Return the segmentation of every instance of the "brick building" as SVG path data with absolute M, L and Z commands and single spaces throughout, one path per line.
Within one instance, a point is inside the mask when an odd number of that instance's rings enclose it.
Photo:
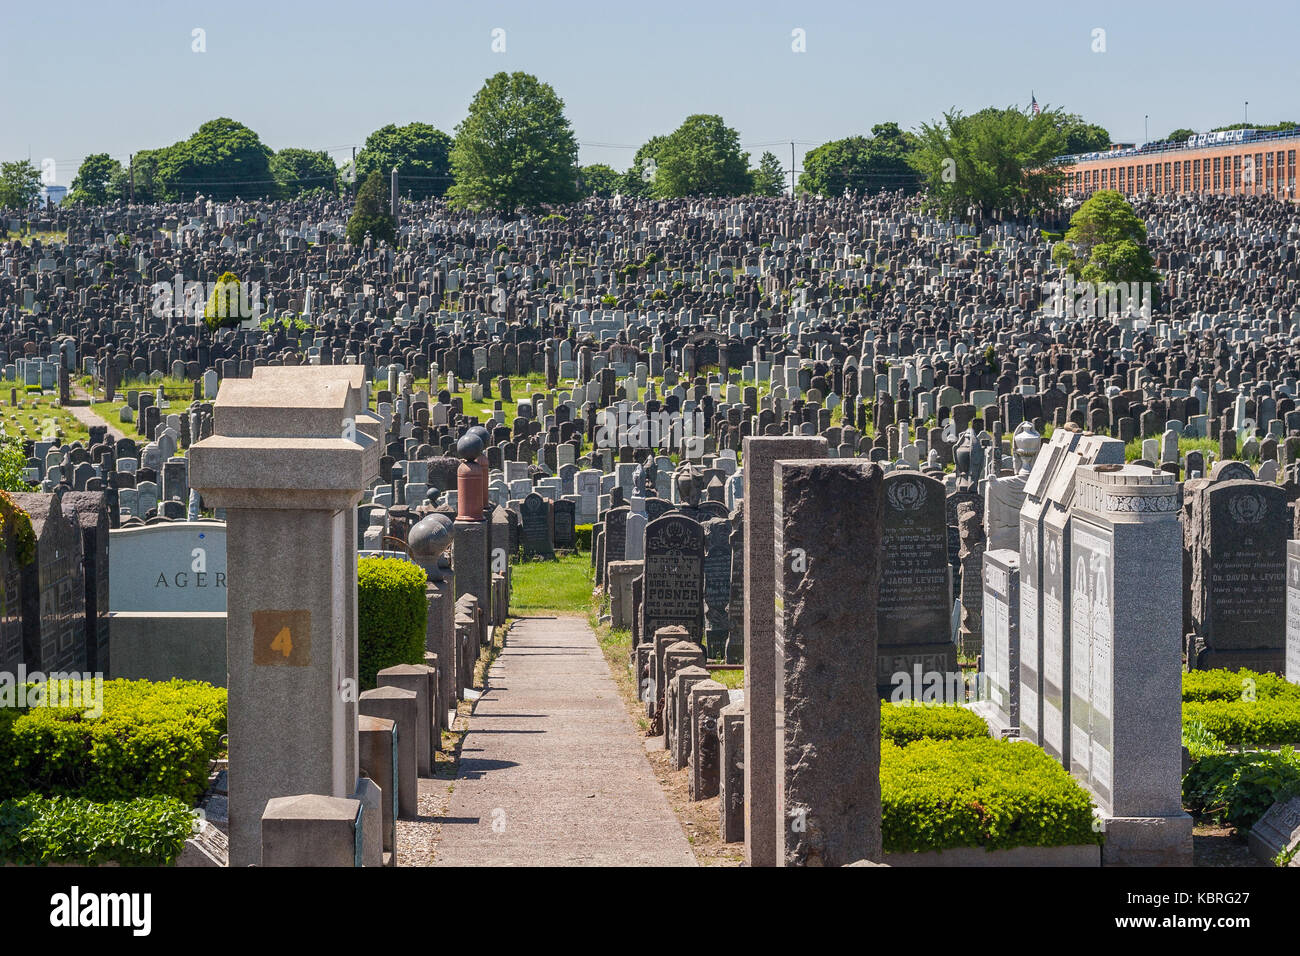
M 1067 192 L 1081 198 L 1099 189 L 1116 190 L 1124 194 L 1203 193 L 1218 195 L 1267 195 L 1294 201 L 1296 197 L 1296 157 L 1300 142 L 1300 130 L 1264 133 L 1251 130 L 1233 130 L 1190 137 L 1186 143 L 1166 142 L 1067 157 L 1065 165 Z

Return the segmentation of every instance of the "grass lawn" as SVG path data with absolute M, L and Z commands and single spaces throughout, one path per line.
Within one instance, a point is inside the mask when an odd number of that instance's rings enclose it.
M 88 441 L 89 435 L 88 429 L 68 411 L 57 405 L 57 392 L 50 392 L 43 395 L 38 392 L 28 392 L 12 381 L 1 381 L 0 386 L 0 436 L 35 441 L 57 439 L 66 444 L 77 440 Z M 11 388 L 18 388 L 18 407 L 11 406 L 8 400 Z
M 550 611 L 570 613 L 582 613 L 588 610 L 592 597 L 589 554 L 564 555 L 553 561 L 530 561 L 512 565 L 511 613 L 516 615 Z
M 743 688 L 744 680 L 744 671 L 742 667 L 737 669 L 726 669 L 714 670 L 710 672 L 710 679 L 721 683 L 729 689 L 739 689 Z

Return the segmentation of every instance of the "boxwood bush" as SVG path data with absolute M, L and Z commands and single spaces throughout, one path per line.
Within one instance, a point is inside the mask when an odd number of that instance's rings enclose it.
M 0 864 L 45 865 L 56 863 L 91 865 L 113 862 L 129 866 L 169 866 L 179 856 L 192 829 L 194 819 L 185 803 L 172 797 L 141 797 L 124 801 L 95 802 L 80 798 L 33 795 L 0 802 Z
M 362 690 L 375 687 L 377 671 L 394 665 L 423 663 L 427 622 L 426 573 L 417 565 L 401 558 L 361 558 L 358 562 L 358 678 Z
M 1246 746 L 1271 746 L 1300 743 L 1300 686 L 1289 683 L 1277 675 L 1245 669 L 1237 670 L 1216 669 L 1185 673 L 1183 680 L 1183 724 L 1196 723 L 1224 743 Z
M 1217 669 L 1187 672 L 1183 675 L 1182 690 L 1182 699 L 1184 703 L 1216 701 L 1242 701 L 1244 697 L 1289 699 L 1300 701 L 1300 685 L 1292 684 L 1275 674 L 1258 672 L 1244 668 L 1239 670 Z
M 23 709 L 0 709 L 0 799 L 35 793 L 72 795 L 101 801 L 127 799 L 143 796 L 169 796 L 193 805 L 206 789 L 209 765 L 220 749 L 220 737 L 226 733 L 226 690 L 202 682 L 178 680 L 164 682 L 114 680 L 103 682 L 102 715 L 87 718 L 85 707 L 40 706 Z
M 1231 701 L 1213 700 L 1202 703 L 1184 703 L 1183 708 L 1183 720 L 1200 722 L 1212 734 L 1225 743 L 1252 746 L 1271 746 L 1300 743 L 1300 701 L 1283 698 L 1261 698 L 1253 701 Z
M 990 850 L 1026 846 L 1062 846 L 1101 843 L 1101 835 L 1094 830 L 1090 795 L 1054 760 L 1032 743 L 984 739 L 920 740 L 903 748 L 883 739 L 881 758 L 882 838 L 885 852 L 923 852 L 966 847 L 983 847 Z
M 881 738 L 901 747 L 923 739 L 945 740 L 988 737 L 989 731 L 986 722 L 970 710 L 955 704 L 919 704 L 908 701 L 893 703 L 882 700 L 881 713 Z

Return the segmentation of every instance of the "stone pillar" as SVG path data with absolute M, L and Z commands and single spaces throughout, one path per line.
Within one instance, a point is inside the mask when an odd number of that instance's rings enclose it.
M 258 859 L 263 867 L 345 867 L 363 865 L 358 853 L 363 841 L 358 838 L 358 829 L 363 829 L 363 805 L 356 799 L 307 794 L 270 798 L 258 820 L 259 836 Z M 232 844 L 232 867 L 234 849 Z
M 419 731 L 419 707 L 416 692 L 389 686 L 371 689 L 361 694 L 359 704 L 361 713 L 369 717 L 377 717 L 393 721 L 396 735 L 399 814 L 404 817 L 418 816 L 418 790 L 419 768 L 417 752 L 421 742 Z M 427 734 L 423 740 L 427 746 Z
M 487 609 L 491 607 L 491 579 L 489 546 L 489 524 L 484 521 L 463 520 L 458 517 L 453 526 L 454 540 L 455 597 L 459 598 L 467 594 L 474 597 L 481 608 Z M 481 644 L 486 643 L 488 637 L 481 629 L 490 626 L 490 615 L 484 612 L 478 619 L 480 630 L 477 641 Z
M 214 434 L 190 448 L 190 481 L 212 508 L 225 509 L 227 526 L 227 613 L 230 865 L 238 868 L 261 862 L 263 810 L 270 798 L 312 793 L 344 798 L 354 792 L 357 775 L 357 598 L 355 508 L 362 492 L 378 474 L 377 422 L 365 411 L 362 368 L 334 367 L 261 367 L 248 379 L 230 379 L 222 387 L 214 406 Z
M 744 441 L 743 496 L 745 503 L 744 550 L 745 726 L 745 789 L 747 808 L 745 816 L 745 861 L 752 866 L 778 866 L 776 805 L 775 702 L 776 677 L 773 605 L 770 596 L 775 570 L 772 539 L 773 487 L 773 464 L 780 459 L 828 458 L 828 445 L 824 437 L 748 437 Z
M 1182 568 L 1178 489 L 1175 477 L 1160 470 L 1130 465 L 1081 466 L 1076 475 L 1075 509 L 1071 527 L 1072 593 L 1071 772 L 1091 790 L 1104 821 L 1103 865 L 1192 865 L 1192 822 L 1181 803 L 1181 666 L 1179 609 Z
M 742 842 L 745 836 L 744 745 L 745 706 L 743 701 L 726 705 L 719 715 L 719 746 L 720 750 L 719 793 L 720 834 L 725 843 Z
M 439 660 L 440 698 L 448 713 L 439 717 L 450 728 L 452 721 L 450 714 L 455 708 L 462 691 L 457 679 L 459 673 L 455 629 L 453 585 L 451 581 L 430 581 L 426 586 L 426 597 L 428 601 L 426 640 L 426 649 L 436 654 Z
M 1019 727 L 1020 659 L 1019 613 L 1019 553 L 1010 549 L 985 551 L 983 562 L 983 632 L 981 700 L 971 707 L 988 723 L 993 737 L 1015 736 Z
M 691 742 L 689 758 L 688 797 L 692 800 L 702 800 L 718 795 L 720 766 L 719 729 L 720 711 L 728 704 L 729 694 L 724 685 L 707 678 L 690 687 L 688 708 Z
M 1300 540 L 1287 540 L 1287 605 L 1286 624 L 1285 677 L 1289 682 L 1300 684 Z
M 389 854 L 389 865 L 395 865 L 395 823 L 399 814 L 396 739 L 396 723 L 390 719 L 358 715 L 359 761 L 361 770 L 377 783 L 382 793 L 382 851 Z
M 403 665 L 389 667 L 378 671 L 376 680 L 379 687 L 394 687 L 415 693 L 417 703 L 416 748 L 416 764 L 420 775 L 430 775 L 432 768 L 432 736 L 434 732 L 433 709 L 435 702 L 431 693 L 431 670 L 425 665 Z
M 774 569 L 776 708 L 775 739 L 778 866 L 839 866 L 862 860 L 881 862 L 880 705 L 877 693 L 877 604 L 879 599 L 884 503 L 884 474 L 878 465 L 861 461 L 784 460 L 774 466 L 774 554 L 781 563 Z

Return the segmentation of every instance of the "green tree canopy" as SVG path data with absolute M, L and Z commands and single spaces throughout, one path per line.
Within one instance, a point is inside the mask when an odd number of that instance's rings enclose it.
M 1065 152 L 1060 109 L 1045 109 L 1033 116 L 1013 107 L 1005 109 L 987 108 L 967 117 L 955 109 L 946 113 L 941 122 L 922 124 L 917 149 L 907 155 L 910 163 L 927 181 L 929 205 L 937 211 L 952 218 L 963 218 L 971 212 L 982 220 L 996 211 L 1015 217 L 1030 217 L 1055 208 L 1058 200 L 1057 190 L 1063 180 L 1063 172 L 1055 158 Z
M 661 136 L 653 136 L 637 150 L 630 167 L 622 176 L 619 190 L 622 194 L 637 197 L 647 197 L 652 195 L 655 181 L 657 177 L 658 153 L 667 137 Z
M 829 196 L 840 196 L 847 190 L 862 193 L 899 189 L 914 190 L 919 179 L 906 158 L 915 147 L 915 138 L 901 130 L 896 123 L 887 122 L 874 125 L 871 137 L 855 136 L 822 144 L 805 154 L 799 185 L 800 191 Z
M 271 151 L 251 129 L 229 118 L 223 117 L 205 122 L 190 138 L 159 151 L 157 167 L 164 200 L 188 199 L 200 194 L 214 200 L 273 197 L 278 189 L 270 168 Z M 137 199 L 141 195 L 137 177 Z
M 364 181 L 357 195 L 353 212 L 347 224 L 347 236 L 350 243 L 358 246 L 369 232 L 374 241 L 386 240 L 391 244 L 396 242 L 396 225 L 389 208 L 388 179 L 377 171 L 371 173 Z
M 29 207 L 40 192 L 41 184 L 39 170 L 28 160 L 0 163 L 0 208 L 25 209 Z
M 1169 133 L 1164 139 L 1170 141 L 1185 142 L 1188 137 L 1195 135 L 1196 131 L 1186 128 L 1178 128 Z
M 1109 132 L 1099 125 L 1086 123 L 1078 114 L 1062 114 L 1062 131 L 1065 137 L 1065 153 L 1070 154 L 1104 151 L 1109 148 L 1111 141 Z
M 1099 190 L 1091 195 L 1072 216 L 1070 227 L 1063 240 L 1053 248 L 1053 260 L 1067 272 L 1079 279 L 1092 282 L 1128 282 L 1159 281 L 1159 276 L 1154 269 L 1154 261 L 1147 246 L 1147 233 L 1145 225 L 1124 196 L 1115 190 Z
M 671 134 L 660 143 L 655 156 L 657 169 L 652 194 L 660 198 L 695 196 L 729 196 L 745 194 L 752 186 L 745 154 L 740 150 L 738 133 L 725 124 L 721 116 L 710 114 L 696 114 L 689 117 Z
M 592 164 L 579 168 L 579 190 L 582 196 L 596 196 L 602 198 L 609 198 L 618 190 L 621 182 L 621 176 L 612 168 L 604 164 Z
M 783 194 L 785 183 L 785 175 L 780 162 L 775 155 L 769 151 L 764 151 L 761 156 L 758 167 L 750 171 L 753 194 L 761 196 L 778 196 Z
M 357 180 L 364 181 L 371 173 L 378 172 L 388 178 L 395 165 L 399 171 L 399 190 L 402 195 L 418 200 L 445 196 L 451 182 L 450 153 L 453 141 L 449 135 L 425 123 L 413 122 L 401 127 L 389 124 L 371 133 L 357 157 Z
M 76 176 L 72 182 L 69 197 L 70 201 L 87 205 L 96 205 L 120 198 L 121 194 L 115 192 L 115 188 L 120 185 L 123 169 L 120 163 L 104 153 L 88 155 L 83 161 Z
M 447 194 L 456 206 L 478 210 L 490 209 L 504 215 L 514 215 L 519 209 L 535 210 L 548 203 L 573 201 L 577 194 L 577 144 L 561 100 L 552 88 L 527 72 L 499 73 L 488 79 L 471 102 L 466 119 L 457 126 L 451 161 L 454 182 Z
M 277 185 L 280 197 L 292 197 L 311 190 L 322 189 L 333 191 L 336 187 L 337 167 L 326 152 L 295 148 L 286 148 L 275 153 L 270 162 L 270 168 Z

